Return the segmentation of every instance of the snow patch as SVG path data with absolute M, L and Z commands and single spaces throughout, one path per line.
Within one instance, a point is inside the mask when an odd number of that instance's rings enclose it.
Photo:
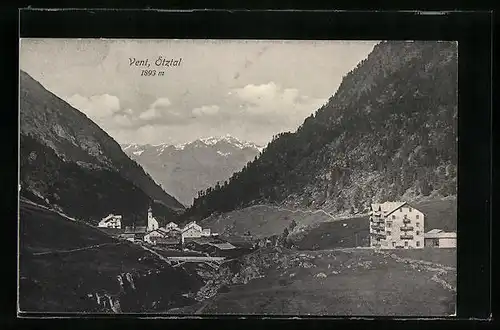
M 186 145 L 186 143 L 182 144 L 178 144 L 174 146 L 175 150 L 184 150 Z
M 134 151 L 133 154 L 138 156 L 142 154 L 144 151 L 145 150 L 140 150 L 138 151 Z
M 136 149 L 135 148 L 139 145 L 135 144 L 127 144 L 122 150 L 124 151 L 130 148 Z
M 218 137 L 211 137 L 201 138 L 200 141 L 209 146 L 216 145 L 217 143 L 224 142 L 228 143 L 240 149 L 248 148 L 252 148 L 260 150 L 259 151 L 259 152 L 263 150 L 263 146 L 259 146 L 254 143 L 239 140 L 239 139 L 228 134 L 227 135 Z

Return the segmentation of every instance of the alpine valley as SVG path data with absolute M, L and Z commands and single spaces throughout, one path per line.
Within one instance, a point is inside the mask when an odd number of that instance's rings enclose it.
M 376 44 L 370 54 L 344 77 L 338 89 L 294 131 L 277 133 L 265 148 L 230 136 L 204 138 L 180 145 L 119 144 L 92 120 L 46 89 L 23 70 L 20 76 L 20 132 L 19 307 L 24 312 L 68 312 L 206 314 L 274 315 L 441 316 L 454 314 L 456 307 L 456 249 L 422 245 L 418 248 L 384 250 L 370 247 L 370 204 L 403 200 L 425 215 L 425 222 L 415 236 L 431 230 L 456 231 L 457 213 L 457 154 L 458 52 L 456 42 L 385 41 Z M 97 222 L 110 213 L 123 215 L 122 227 L 158 218 L 159 228 L 137 233 L 135 228 L 124 236 L 111 234 L 117 227 L 96 228 Z M 179 232 L 175 247 L 170 246 L 170 232 Z M 144 239 L 153 232 L 164 245 Z M 147 211 L 151 204 L 154 217 Z
M 222 137 L 212 137 L 199 139 L 192 142 L 178 145 L 172 145 L 166 144 L 154 145 L 122 144 L 122 149 L 132 159 L 141 165 L 152 177 L 158 183 L 173 196 L 186 206 L 192 205 L 194 198 L 198 197 L 198 192 L 223 183 L 230 178 L 232 174 L 239 171 L 250 161 L 254 160 L 263 148 L 253 143 L 243 142 L 234 137 L 227 135 Z

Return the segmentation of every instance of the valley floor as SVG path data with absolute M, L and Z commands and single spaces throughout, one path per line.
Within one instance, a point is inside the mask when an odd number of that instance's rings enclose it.
M 363 244 L 364 218 L 325 223 L 308 231 L 304 237 L 299 237 L 296 246 L 301 250 L 289 250 L 277 248 L 263 248 L 228 262 L 216 269 L 192 263 L 173 269 L 165 258 L 200 255 L 194 251 L 154 250 L 125 241 L 118 241 L 87 225 L 66 219 L 59 214 L 30 204 L 22 203 L 20 219 L 20 306 L 22 311 L 43 312 L 150 312 L 186 315 L 204 314 L 275 315 L 388 316 L 444 316 L 454 314 L 456 294 L 456 249 L 375 250 L 367 248 L 352 248 L 356 244 Z M 103 297 L 108 297 L 110 304 L 102 304 Z
M 390 250 L 381 252 L 369 249 L 337 249 L 335 250 L 271 252 L 254 255 L 247 263 L 256 267 L 260 275 L 246 284 L 231 285 L 214 297 L 190 307 L 173 310 L 170 313 L 189 314 L 298 315 L 407 316 L 445 316 L 455 314 L 456 270 L 456 249 L 411 250 L 397 251 Z

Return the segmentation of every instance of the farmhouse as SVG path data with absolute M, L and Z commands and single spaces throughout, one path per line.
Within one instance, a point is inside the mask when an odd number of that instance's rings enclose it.
M 434 229 L 424 234 L 425 242 L 425 246 L 432 247 L 447 248 L 456 247 L 457 243 L 457 236 L 455 232 L 445 232 L 439 229 Z
M 142 241 L 147 231 L 147 227 L 145 226 L 126 226 L 125 229 L 124 233 L 120 235 L 120 237 L 133 242 L 138 241 Z
M 212 256 L 227 257 L 231 257 L 237 255 L 241 253 L 242 249 L 239 248 L 228 242 L 226 242 L 217 238 L 209 237 L 202 237 L 198 238 L 185 238 L 185 247 L 194 250 L 205 253 Z
M 122 217 L 121 215 L 117 215 L 109 214 L 108 216 L 104 218 L 99 222 L 98 227 L 103 228 L 121 228 L 121 223 Z
M 159 228 L 157 229 L 147 233 L 144 237 L 144 241 L 151 244 L 156 245 L 160 241 L 165 243 L 166 241 L 164 240 L 168 240 L 175 241 L 178 245 L 181 241 L 181 234 L 179 230 L 177 229 L 170 230 L 165 228 Z
M 424 248 L 424 214 L 405 202 L 386 202 L 379 204 L 372 204 L 370 212 L 370 246 L 374 248 L 390 249 L 397 248 Z
M 165 227 L 167 229 L 179 229 L 178 225 L 176 223 L 172 222 L 168 223 Z
M 180 240 L 179 238 L 167 237 L 159 237 L 155 239 L 155 245 L 163 247 L 176 248 L 180 247 Z
M 144 241 L 151 244 L 155 244 L 156 239 L 161 237 L 165 237 L 166 235 L 166 230 L 162 228 L 161 228 L 150 231 L 144 235 Z
M 185 238 L 197 238 L 202 237 L 202 233 L 203 231 L 201 226 L 197 225 L 195 221 L 188 223 L 182 230 L 181 238 L 182 240 L 183 245 L 184 243 Z

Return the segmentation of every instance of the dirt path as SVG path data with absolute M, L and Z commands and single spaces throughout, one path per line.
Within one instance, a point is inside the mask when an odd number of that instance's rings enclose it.
M 41 252 L 31 254 L 35 256 L 36 256 L 52 254 L 69 253 L 97 248 L 104 246 L 111 245 L 116 245 L 123 244 L 119 242 L 117 243 L 113 242 L 115 243 L 105 243 L 88 246 L 80 248 L 71 249 L 67 250 L 56 250 Z
M 55 209 L 47 207 L 46 206 L 35 203 L 24 198 L 21 198 L 20 201 L 21 202 L 32 205 L 45 210 L 56 213 L 62 217 L 64 218 L 75 222 L 78 220 L 65 214 Z

